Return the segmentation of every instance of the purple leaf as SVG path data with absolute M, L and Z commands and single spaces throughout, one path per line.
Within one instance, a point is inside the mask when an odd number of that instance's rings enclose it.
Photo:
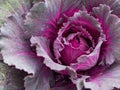
M 25 31 L 23 23 L 23 21 L 22 17 L 18 16 L 11 16 L 9 17 L 8 17 L 7 21 L 1 29 L 1 36 L 0 43 L 1 53 L 3 57 L 4 62 L 8 64 L 9 65 L 13 65 L 18 69 L 26 71 L 26 72 L 34 74 L 37 70 L 39 66 L 39 64 L 41 64 L 39 59 L 41 58 L 36 57 L 35 53 L 31 50 L 29 42 L 27 41 L 26 40 L 24 32 Z
M 85 88 L 89 88 L 93 90 L 112 90 L 114 87 L 119 88 L 120 88 L 120 73 L 119 68 L 120 70 L 120 65 L 119 64 L 115 64 L 113 65 L 105 71 L 97 76 L 97 77 L 91 79 L 87 81 L 84 81 L 84 84 Z
M 120 17 L 120 11 L 119 13 L 120 9 L 120 1 L 118 0 L 96 0 L 98 1 L 94 0 L 82 0 L 83 5 L 85 5 L 86 10 L 89 12 L 91 12 L 93 7 L 98 7 L 100 3 L 101 4 L 108 5 L 111 9 L 113 14 L 118 15 L 116 16 Z
M 120 39 L 120 30 L 119 25 L 120 27 L 120 21 L 119 17 L 118 17 L 115 15 L 111 14 L 111 11 L 109 6 L 105 5 L 101 5 L 98 7 L 94 7 L 93 10 L 95 15 L 99 20 L 101 23 L 103 30 L 104 34 L 105 32 L 106 38 L 107 41 L 103 43 L 105 44 L 102 45 L 101 53 L 102 51 L 101 55 L 101 59 L 105 60 L 106 64 L 111 64 L 115 61 L 115 57 L 117 60 L 120 60 L 119 57 L 120 59 L 120 51 L 119 53 L 120 49 L 120 41 L 119 43 Z M 112 52 L 109 52 L 110 51 Z
M 71 68 L 68 66 L 62 65 L 55 62 L 54 63 L 54 58 L 53 60 L 51 54 L 50 56 L 49 45 L 47 39 L 43 37 L 39 37 L 35 36 L 37 37 L 32 37 L 31 40 L 32 46 L 36 46 L 36 51 L 38 56 L 42 56 L 44 59 L 43 63 L 52 70 L 54 70 L 58 72 L 64 73 L 65 72 L 70 74 L 73 75 L 75 74 L 75 71 Z
M 80 6 L 80 4 L 81 0 L 73 0 L 75 1 L 71 0 L 68 1 L 64 0 L 56 0 L 58 1 L 52 0 L 45 0 L 45 2 L 40 2 L 35 4 L 31 10 L 29 14 L 28 12 L 27 19 L 25 22 L 27 27 L 29 28 L 27 33 L 34 35 L 40 35 L 44 33 L 44 36 L 48 37 L 46 38 L 54 39 L 57 35 L 58 30 L 60 26 L 61 26 L 64 21 L 62 21 L 65 17 L 66 16 L 72 16 L 74 13 L 75 12 L 79 10 Z M 32 29 L 33 28 L 35 29 Z
M 75 25 L 77 28 L 77 26 L 81 26 L 87 30 L 85 31 L 88 31 L 92 37 L 96 44 L 98 40 L 98 37 L 99 39 L 101 32 L 102 34 L 102 29 L 100 25 L 100 24 L 97 19 L 96 19 L 85 11 L 81 11 L 77 12 L 73 15 L 75 16 L 70 17 L 70 20 L 71 24 Z
M 38 71 L 35 75 L 36 76 L 32 76 L 30 75 L 26 77 L 25 78 L 25 90 L 49 90 L 51 87 L 51 85 L 54 85 L 54 80 L 53 75 L 51 70 L 49 69 L 44 65 L 40 66 L 40 67 Z
M 81 56 L 77 58 L 78 63 L 74 64 L 71 64 L 71 68 L 72 67 L 76 70 L 85 70 L 89 69 L 97 64 L 100 52 L 100 49 L 103 42 L 104 41 L 100 38 L 98 43 L 93 51 L 94 52 L 89 53 L 91 54 L 85 55 L 81 55 Z

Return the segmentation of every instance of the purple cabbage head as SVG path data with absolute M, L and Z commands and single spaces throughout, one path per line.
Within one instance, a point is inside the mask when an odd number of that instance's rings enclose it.
M 18 69 L 28 73 L 24 79 L 24 84 L 25 90 L 85 90 L 114 90 L 114 88 L 120 88 L 120 28 L 120 0 L 27 0 L 23 3 L 19 9 L 14 9 L 17 11 L 9 16 L 6 21 L 4 25 L 1 27 L 0 42 L 1 53 L 3 58 L 4 63 L 6 63 L 10 66 L 14 66 Z

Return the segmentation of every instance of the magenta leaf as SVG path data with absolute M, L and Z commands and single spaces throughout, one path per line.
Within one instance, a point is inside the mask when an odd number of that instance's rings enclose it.
M 73 90 L 110 90 L 120 88 L 120 64 L 119 66 L 120 58 L 120 0 L 19 0 L 19 6 L 15 8 L 13 7 L 13 14 L 9 16 L 4 24 L 1 28 L 0 33 L 0 60 L 9 65 L 15 67 L 10 69 L 6 76 L 5 90 L 64 90 L 68 90 L 66 89 Z M 22 85 L 24 81 L 24 86 Z
M 119 43 L 120 39 L 120 30 L 119 25 L 120 27 L 120 21 L 119 17 L 118 17 L 115 15 L 111 14 L 112 11 L 111 11 L 109 6 L 105 5 L 101 5 L 98 7 L 94 7 L 93 9 L 94 13 L 101 23 L 103 30 L 104 34 L 105 32 L 106 38 L 107 41 L 103 44 L 101 52 L 102 52 L 101 55 L 103 56 L 101 56 L 104 61 L 105 59 L 106 64 L 111 64 L 115 61 L 115 57 L 118 61 L 120 57 L 120 41 Z
M 81 55 L 81 56 L 77 58 L 78 63 L 74 64 L 71 64 L 71 68 L 72 67 L 76 70 L 85 70 L 89 69 L 97 64 L 100 52 L 100 49 L 103 42 L 104 41 L 100 39 L 98 43 L 93 51 L 94 52 L 89 53 L 91 54 L 85 55 Z
M 119 73 L 120 65 L 119 64 L 115 64 L 113 65 L 105 71 L 97 76 L 97 77 L 94 78 L 89 80 L 90 81 L 84 81 L 84 85 L 86 89 L 87 88 L 94 90 L 112 90 L 114 87 L 119 88 L 120 88 L 120 83 L 119 85 L 120 81 L 120 71 Z
M 79 11 L 75 13 L 74 16 L 70 17 L 70 20 L 71 24 L 75 25 L 77 28 L 77 26 L 81 26 L 87 30 L 85 31 L 88 31 L 92 37 L 95 42 L 95 44 L 98 40 L 98 37 L 99 39 L 101 32 L 102 34 L 102 29 L 100 25 L 100 24 L 97 19 L 92 16 L 88 13 L 86 12 L 88 11 Z
M 32 37 L 31 40 L 32 46 L 36 46 L 36 51 L 38 56 L 40 56 L 44 58 L 43 63 L 52 70 L 54 70 L 58 72 L 65 73 L 72 75 L 76 74 L 75 73 L 75 69 L 74 71 L 71 67 L 56 63 L 56 61 L 55 63 L 53 58 L 52 60 L 52 56 L 50 54 L 49 49 L 49 45 L 47 39 L 43 37 L 39 37 L 35 36 L 37 37 Z
M 91 12 L 93 8 L 93 7 L 97 7 L 100 5 L 98 4 L 108 5 L 111 9 L 113 14 L 118 15 L 116 16 L 120 17 L 120 11 L 119 13 L 120 9 L 120 1 L 118 0 L 96 0 L 98 1 L 94 0 L 84 0 L 80 1 L 84 4 L 82 5 L 85 5 L 85 7 L 88 12 Z
M 45 2 L 41 2 L 34 4 L 33 8 L 31 10 L 29 14 L 28 12 L 27 19 L 28 20 L 25 20 L 26 25 L 28 28 L 28 32 L 27 32 L 28 34 L 37 35 L 41 35 L 42 32 L 42 36 L 44 31 L 44 36 L 46 36 L 48 38 L 52 39 L 56 37 L 57 35 L 58 30 L 60 26 L 61 26 L 64 21 L 62 21 L 65 17 L 66 16 L 72 16 L 74 13 L 75 12 L 79 10 L 80 6 L 80 4 L 81 0 L 73 0 L 75 1 L 71 0 L 68 1 L 64 0 L 56 0 L 58 1 L 52 0 L 45 0 Z

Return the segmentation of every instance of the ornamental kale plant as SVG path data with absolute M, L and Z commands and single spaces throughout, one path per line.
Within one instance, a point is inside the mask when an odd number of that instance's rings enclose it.
M 26 2 L 21 4 L 21 7 L 15 8 L 15 12 L 7 18 L 5 24 L 1 27 L 0 38 L 0 44 L 1 52 L 3 59 L 4 63 L 8 64 L 10 66 L 15 66 L 18 70 L 24 70 L 20 72 L 22 73 L 26 72 L 27 74 L 24 79 L 24 84 L 25 90 L 111 90 L 115 90 L 120 88 L 120 0 L 29 0 L 23 1 Z

